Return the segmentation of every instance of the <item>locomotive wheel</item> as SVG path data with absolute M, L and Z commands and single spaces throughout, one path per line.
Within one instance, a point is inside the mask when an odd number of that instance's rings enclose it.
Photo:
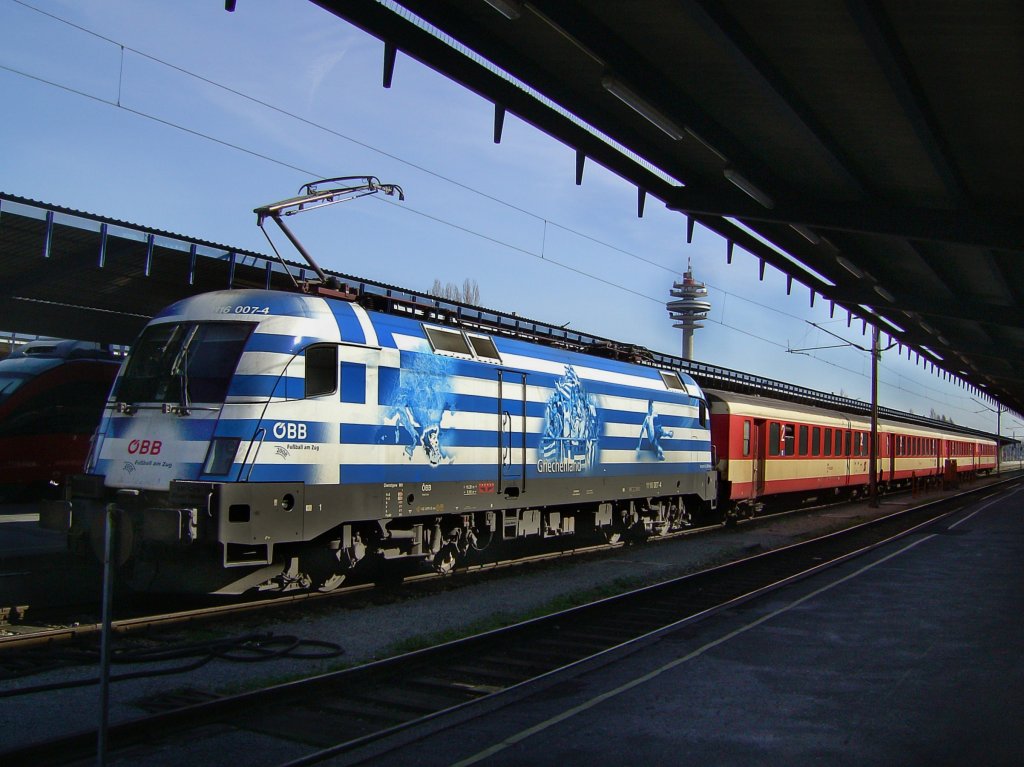
M 300 568 L 309 580 L 312 588 L 321 592 L 328 593 L 337 589 L 344 583 L 347 574 L 340 561 L 339 551 L 323 547 L 304 552 L 300 558 Z
M 326 577 L 323 581 L 317 588 L 318 591 L 324 593 L 329 593 L 338 589 L 346 581 L 346 574 L 336 573 Z
M 443 576 L 449 575 L 455 570 L 456 561 L 455 553 L 452 546 L 446 546 L 434 557 L 433 565 L 434 571 Z

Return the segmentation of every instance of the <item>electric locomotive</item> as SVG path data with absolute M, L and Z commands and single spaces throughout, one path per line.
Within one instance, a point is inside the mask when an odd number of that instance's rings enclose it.
M 710 435 L 710 411 L 699 385 L 687 374 L 547 345 L 456 321 L 442 311 L 422 306 L 394 314 L 369 310 L 342 293 L 322 289 L 316 294 L 234 289 L 190 297 L 169 307 L 148 323 L 115 381 L 84 475 L 75 478 L 68 499 L 48 507 L 45 524 L 67 528 L 72 542 L 100 541 L 106 504 L 120 508 L 119 558 L 129 583 L 139 589 L 238 593 L 249 590 L 335 589 L 361 561 L 413 558 L 445 572 L 470 551 L 495 540 L 571 535 L 586 530 L 608 536 L 662 534 L 682 528 L 693 514 L 716 507 L 718 491 Z

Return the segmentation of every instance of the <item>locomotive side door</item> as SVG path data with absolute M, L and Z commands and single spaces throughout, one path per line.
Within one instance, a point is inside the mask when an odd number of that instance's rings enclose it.
M 498 457 L 498 492 L 513 496 L 525 491 L 526 485 L 526 373 L 498 369 L 497 439 Z
M 765 484 L 765 463 L 767 452 L 766 436 L 767 432 L 765 419 L 755 419 L 753 423 L 751 467 L 752 473 L 751 478 L 755 496 L 759 497 L 764 494 Z

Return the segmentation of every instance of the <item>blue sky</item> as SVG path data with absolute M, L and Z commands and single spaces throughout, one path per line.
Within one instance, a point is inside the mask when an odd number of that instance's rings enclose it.
M 369 198 L 292 218 L 291 226 L 322 266 L 423 291 L 435 281 L 478 280 L 482 305 L 678 354 L 681 341 L 664 308 L 670 288 L 691 259 L 696 277 L 708 284 L 713 307 L 706 328 L 695 335 L 696 358 L 703 361 L 863 399 L 870 397 L 870 358 L 853 347 L 796 354 L 786 351 L 840 343 L 810 321 L 863 346 L 869 342 L 856 319 L 848 330 L 845 312 L 829 318 L 828 302 L 819 299 L 811 310 L 806 287 L 786 296 L 785 277 L 769 267 L 761 283 L 756 258 L 738 248 L 727 266 L 725 241 L 698 226 L 692 245 L 685 242 L 685 219 L 649 198 L 643 220 L 636 217 L 636 188 L 589 162 L 582 186 L 575 186 L 575 152 L 508 114 L 502 144 L 492 143 L 492 105 L 400 53 L 391 90 L 381 88 L 383 44 L 305 1 L 241 0 L 231 15 L 218 0 L 24 0 L 0 0 L 0 89 L 6 114 L 0 122 L 0 189 L 10 193 L 243 248 L 269 252 L 252 209 L 294 194 L 302 183 L 319 177 L 370 174 L 405 188 L 406 202 Z M 995 431 L 995 416 L 960 389 L 891 351 L 882 356 L 880 404 L 926 414 L 933 409 L 960 423 Z M 1003 417 L 1004 433 L 1024 429 L 1013 417 Z M 298 257 L 278 240 L 286 258 Z

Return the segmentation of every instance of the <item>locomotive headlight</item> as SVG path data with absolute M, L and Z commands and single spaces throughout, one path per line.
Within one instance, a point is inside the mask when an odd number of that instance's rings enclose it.
M 223 475 L 229 472 L 234 461 L 240 442 L 240 438 L 216 438 L 211 441 L 203 468 L 203 474 Z

